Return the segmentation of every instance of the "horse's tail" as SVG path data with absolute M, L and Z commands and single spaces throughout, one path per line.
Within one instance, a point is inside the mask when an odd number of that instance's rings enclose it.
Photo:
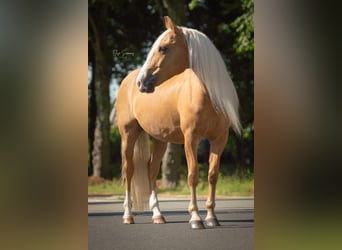
M 134 149 L 133 157 L 134 169 L 132 181 L 131 186 L 133 202 L 133 208 L 137 211 L 143 210 L 148 207 L 148 200 L 150 193 L 150 183 L 148 169 L 150 157 L 150 151 L 149 138 L 146 132 L 142 132 L 139 136 L 135 144 Z

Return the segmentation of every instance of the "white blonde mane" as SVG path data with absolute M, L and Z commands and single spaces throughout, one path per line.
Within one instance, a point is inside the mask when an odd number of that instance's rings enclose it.
M 228 118 L 233 129 L 237 134 L 241 134 L 241 125 L 239 119 L 239 112 L 238 114 L 239 102 L 238 97 L 232 81 L 228 73 L 224 62 L 219 52 L 207 36 L 201 32 L 193 29 L 183 27 L 179 27 L 183 33 L 188 45 L 189 57 L 189 65 L 200 79 L 205 86 L 212 102 L 215 108 L 222 113 L 227 118 Z

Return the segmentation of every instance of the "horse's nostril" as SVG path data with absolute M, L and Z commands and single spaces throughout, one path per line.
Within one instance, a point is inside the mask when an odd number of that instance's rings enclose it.
M 138 88 L 140 88 L 142 84 L 143 83 L 139 80 L 137 83 Z

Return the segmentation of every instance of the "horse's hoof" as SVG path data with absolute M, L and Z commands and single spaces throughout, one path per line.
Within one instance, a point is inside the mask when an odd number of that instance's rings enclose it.
M 209 218 L 205 220 L 206 226 L 210 228 L 216 227 L 221 225 L 220 224 L 217 219 L 218 218 Z
M 152 217 L 152 223 L 155 224 L 165 224 L 166 222 L 164 216 L 160 215 L 161 216 Z
M 132 216 L 127 216 L 129 217 L 123 217 L 123 224 L 135 224 L 134 220 Z
M 189 222 L 191 229 L 203 229 L 205 228 L 203 222 L 200 220 L 194 220 Z

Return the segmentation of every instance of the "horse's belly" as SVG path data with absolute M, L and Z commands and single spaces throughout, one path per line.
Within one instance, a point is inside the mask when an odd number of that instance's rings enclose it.
M 182 132 L 180 128 L 180 121 L 178 112 L 170 110 L 166 111 L 161 109 L 149 109 L 145 105 L 144 112 L 138 108 L 135 110 L 136 112 L 135 116 L 140 126 L 149 134 L 153 137 L 160 140 L 173 143 L 182 144 L 184 141 L 184 137 Z
M 164 127 L 160 127 L 156 130 L 154 129 L 144 128 L 144 129 L 148 134 L 157 139 L 162 141 L 169 142 L 177 144 L 183 144 L 184 142 L 184 138 L 182 133 L 180 129 L 172 129 Z

